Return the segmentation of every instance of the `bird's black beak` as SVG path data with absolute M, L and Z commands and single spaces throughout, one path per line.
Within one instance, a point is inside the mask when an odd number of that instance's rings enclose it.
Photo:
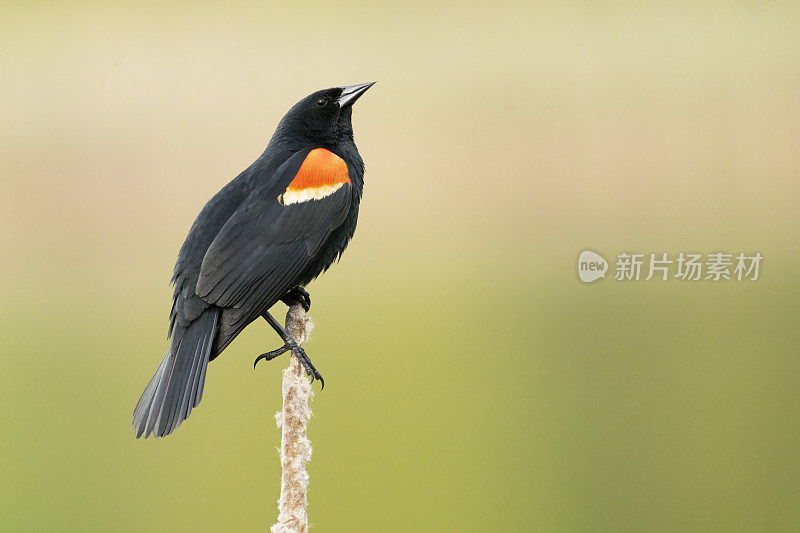
M 342 108 L 351 105 L 376 82 L 365 83 L 356 85 L 341 87 L 342 93 L 338 100 L 341 109 Z

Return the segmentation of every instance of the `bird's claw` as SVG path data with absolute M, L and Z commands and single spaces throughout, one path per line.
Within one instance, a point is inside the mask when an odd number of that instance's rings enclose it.
M 269 361 L 290 350 L 292 348 L 288 345 L 284 345 L 284 346 L 280 348 L 260 355 L 255 359 L 254 364 L 254 369 L 259 361 L 262 359 Z
M 296 286 L 284 295 L 281 299 L 283 303 L 290 307 L 295 303 L 299 303 L 307 313 L 310 310 L 311 302 L 310 294 L 301 286 Z
M 288 351 L 291 351 L 292 355 L 295 356 L 302 365 L 307 375 L 311 378 L 311 383 L 315 379 L 319 380 L 321 384 L 321 389 L 324 389 L 324 379 L 314 366 L 305 352 L 295 341 L 285 343 L 281 348 L 259 355 L 254 362 L 254 369 L 258 362 L 263 359 L 267 361 L 271 360 Z
M 298 359 L 305 369 L 307 375 L 311 378 L 312 384 L 315 379 L 319 380 L 321 384 L 321 390 L 324 389 L 324 380 L 321 375 L 314 366 L 305 352 L 300 346 L 295 343 L 291 348 L 292 354 Z

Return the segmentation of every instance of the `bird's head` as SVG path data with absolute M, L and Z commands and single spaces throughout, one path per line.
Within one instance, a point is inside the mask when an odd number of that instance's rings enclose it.
M 352 104 L 376 82 L 370 82 L 356 85 L 330 88 L 315 92 L 301 100 L 288 111 L 279 124 L 278 129 L 282 137 L 298 139 L 315 143 L 332 144 L 352 138 L 352 126 L 351 122 Z

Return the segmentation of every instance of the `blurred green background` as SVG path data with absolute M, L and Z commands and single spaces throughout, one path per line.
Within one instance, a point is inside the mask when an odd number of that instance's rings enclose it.
M 295 101 L 322 87 L 378 80 L 353 113 L 356 138 L 368 170 L 357 236 L 340 264 L 310 287 L 316 330 L 308 350 L 329 384 L 313 401 L 310 516 L 314 531 L 798 531 L 800 527 L 800 327 L 800 282 L 798 276 L 800 213 L 800 10 L 796 2 L 610 3 L 345 2 L 336 4 L 140 2 L 123 3 L 4 2 L 0 14 L 0 529 L 10 531 L 262 531 L 277 515 L 280 378 L 286 359 L 252 370 L 252 359 L 279 341 L 265 323 L 255 323 L 210 367 L 203 402 L 172 437 L 136 442 L 129 422 L 134 403 L 163 355 L 171 291 L 167 284 L 178 248 L 204 201 L 260 154 L 280 117 Z M 578 282 L 574 261 L 586 246 L 613 258 L 618 252 L 761 252 L 765 257 L 758 282 Z

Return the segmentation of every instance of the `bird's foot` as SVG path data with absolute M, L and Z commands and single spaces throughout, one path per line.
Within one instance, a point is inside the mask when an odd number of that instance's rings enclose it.
M 287 339 L 285 345 L 278 349 L 259 355 L 254 362 L 254 369 L 258 362 L 262 359 L 269 361 L 282 354 L 288 351 L 297 358 L 305 370 L 306 374 L 310 377 L 312 382 L 316 379 L 320 381 L 322 390 L 324 387 L 324 380 L 321 375 L 313 365 L 305 351 L 292 339 Z
M 311 303 L 310 295 L 302 286 L 296 286 L 284 295 L 281 299 L 281 301 L 290 307 L 296 303 L 300 304 L 307 313 L 310 309 Z
M 284 346 L 280 348 L 260 355 L 255 359 L 254 364 L 254 370 L 259 360 L 263 360 L 269 361 L 290 350 L 291 348 L 285 344 Z

